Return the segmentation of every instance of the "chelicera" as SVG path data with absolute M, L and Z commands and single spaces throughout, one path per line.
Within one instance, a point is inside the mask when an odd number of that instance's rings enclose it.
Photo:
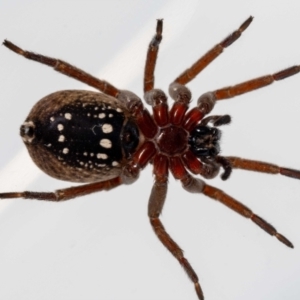
M 287 246 L 293 248 L 292 243 L 271 225 L 237 200 L 199 178 L 198 174 L 207 179 L 211 179 L 217 176 L 222 168 L 221 178 L 225 180 L 229 178 L 231 171 L 235 168 L 272 174 L 279 174 L 300 180 L 300 171 L 277 166 L 269 163 L 236 157 L 221 156 L 219 144 L 221 133 L 218 127 L 230 123 L 230 115 L 209 115 L 217 101 L 234 97 L 268 85 L 274 82 L 296 74 L 300 71 L 300 66 L 294 66 L 274 74 L 260 77 L 239 84 L 209 92 L 200 96 L 195 107 L 189 110 L 191 94 L 186 85 L 227 48 L 238 39 L 254 18 L 249 17 L 238 29 L 210 50 L 170 84 L 169 93 L 174 102 L 169 110 L 166 93 L 154 87 L 154 71 L 162 35 L 163 21 L 157 20 L 156 34 L 149 44 L 146 61 L 144 77 L 144 98 L 147 104 L 152 105 L 152 115 L 147 110 L 138 96 L 126 90 L 120 90 L 109 83 L 94 77 L 63 61 L 24 50 L 5 39 L 3 45 L 26 58 L 52 67 L 57 71 L 85 83 L 101 92 L 66 90 L 51 94 L 40 100 L 33 108 L 20 129 L 21 136 L 34 162 L 47 174 L 57 179 L 85 183 L 84 185 L 57 190 L 53 192 L 12 192 L 0 194 L 0 199 L 19 198 L 42 200 L 58 202 L 100 191 L 113 189 L 123 184 L 131 184 L 138 179 L 140 171 L 148 164 L 152 163 L 155 181 L 149 198 L 148 215 L 152 228 L 161 242 L 179 262 L 194 285 L 198 298 L 203 300 L 204 296 L 196 273 L 184 255 L 182 250 L 167 232 L 159 218 L 167 195 L 169 170 L 175 178 L 180 181 L 184 189 L 191 193 L 200 193 L 220 202 L 246 218 L 251 219 L 255 224 Z

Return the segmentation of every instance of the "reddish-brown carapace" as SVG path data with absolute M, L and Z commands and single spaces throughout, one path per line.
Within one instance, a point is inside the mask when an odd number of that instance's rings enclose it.
M 34 192 L 30 191 L 1 193 L 0 199 L 23 198 L 58 202 L 104 190 L 110 190 L 123 184 L 131 184 L 138 179 L 140 171 L 148 164 L 152 163 L 155 180 L 148 203 L 148 215 L 152 228 L 159 239 L 181 265 L 194 285 L 199 300 L 205 299 L 197 275 L 179 246 L 166 231 L 160 219 L 167 193 L 169 170 L 189 193 L 199 193 L 219 202 L 252 221 L 261 228 L 287 246 L 293 248 L 292 243 L 267 222 L 241 203 L 221 190 L 206 183 L 199 175 L 206 179 L 213 179 L 223 169 L 221 176 L 223 180 L 228 179 L 232 170 L 236 168 L 272 174 L 279 174 L 300 180 L 300 171 L 277 166 L 273 164 L 236 157 L 221 156 L 219 144 L 221 133 L 217 127 L 231 123 L 230 115 L 210 115 L 212 110 L 217 101 L 234 97 L 268 85 L 274 82 L 296 74 L 300 71 L 300 66 L 293 66 L 277 73 L 256 78 L 242 83 L 208 92 L 199 97 L 196 106 L 189 110 L 191 99 L 191 91 L 185 86 L 194 78 L 229 46 L 237 40 L 254 19 L 250 16 L 239 28 L 211 49 L 173 81 L 169 87 L 169 94 L 174 102 L 169 110 L 166 93 L 154 86 L 154 73 L 159 47 L 162 38 L 163 20 L 157 20 L 156 33 L 148 47 L 144 76 L 144 101 L 152 107 L 152 115 L 147 110 L 138 96 L 128 90 L 121 90 L 63 61 L 24 50 L 6 40 L 3 43 L 7 48 L 24 57 L 49 66 L 61 73 L 78 80 L 100 91 L 98 92 L 71 90 L 60 91 L 49 95 L 37 102 L 20 128 L 20 134 L 34 162 L 47 174 L 58 179 L 85 183 L 84 185 L 57 190 L 53 192 Z

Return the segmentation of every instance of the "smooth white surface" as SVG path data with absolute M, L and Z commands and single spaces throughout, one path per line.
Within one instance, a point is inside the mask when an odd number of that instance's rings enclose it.
M 277 71 L 300 62 L 300 32 L 299 1 L 252 1 L 248 3 L 240 1 L 14 1 L 1 1 L 0 3 L 0 40 L 6 38 L 26 49 L 65 60 L 122 88 L 131 90 L 142 97 L 142 77 L 147 46 L 154 33 L 157 18 L 164 18 L 164 32 L 155 74 L 156 86 L 166 91 L 170 82 L 201 55 L 235 29 L 251 14 L 256 18 L 240 39 L 230 47 L 189 85 L 195 101 L 204 92 Z M 163 247 L 152 232 L 147 217 L 147 202 L 153 181 L 151 168 L 147 167 L 135 185 L 116 189 L 108 193 L 100 193 L 59 204 L 19 200 L 6 200 L 0 202 L 0 299 L 140 299 L 197 299 L 193 287 L 179 265 Z M 210 182 L 241 201 L 267 220 L 294 243 L 295 250 L 289 249 L 251 223 L 222 206 L 200 195 L 187 194 L 171 177 L 169 192 L 162 219 L 168 231 L 185 251 L 186 256 L 197 272 L 207 300 L 253 300 L 295 300 L 300 298 L 300 182 L 290 178 L 235 171 L 227 182 L 216 179 Z M 300 169 L 299 144 L 300 74 L 255 92 L 218 103 L 213 114 L 231 114 L 233 124 L 223 128 L 222 155 L 235 155 L 277 163 L 289 167 Z M 20 125 L 35 102 L 49 93 L 64 89 L 89 89 L 85 85 L 59 74 L 48 68 L 18 56 L 0 46 L 0 140 L 0 192 L 24 190 L 47 191 L 70 186 L 69 182 L 60 182 L 46 176 L 33 165 L 18 134 Z

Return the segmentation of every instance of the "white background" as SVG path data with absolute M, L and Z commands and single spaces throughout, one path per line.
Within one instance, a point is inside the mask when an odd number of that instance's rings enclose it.
M 154 33 L 157 18 L 164 18 L 164 31 L 156 71 L 156 86 L 166 91 L 170 82 L 201 55 L 234 30 L 251 14 L 256 18 L 240 39 L 229 48 L 189 85 L 195 101 L 204 92 L 280 70 L 300 62 L 300 9 L 297 1 L 238 1 L 32 1 L 0 0 L 0 40 L 7 38 L 23 48 L 65 60 L 121 88 L 132 90 L 142 97 L 142 77 L 147 46 Z M 147 202 L 153 181 L 151 167 L 147 167 L 136 184 L 58 204 L 24 200 L 0 200 L 0 299 L 86 299 L 196 299 L 193 286 L 179 265 L 155 237 L 147 219 Z M 185 251 L 186 256 L 197 272 L 207 300 L 285 299 L 295 300 L 300 298 L 300 181 L 285 177 L 235 171 L 227 182 L 216 179 L 210 182 L 241 201 L 271 223 L 294 243 L 295 249 L 291 250 L 261 230 L 257 226 L 221 205 L 203 196 L 188 194 L 171 177 L 169 192 L 162 219 L 168 231 Z M 300 115 L 300 74 L 266 88 L 217 104 L 214 114 L 231 114 L 232 124 L 223 128 L 222 155 L 236 155 L 275 163 L 300 170 L 299 144 Z M 0 46 L 0 192 L 27 190 L 47 191 L 70 186 L 69 182 L 61 182 L 48 177 L 33 165 L 18 134 L 20 126 L 35 102 L 51 92 L 66 89 L 90 89 L 84 85 L 43 66 L 21 57 Z

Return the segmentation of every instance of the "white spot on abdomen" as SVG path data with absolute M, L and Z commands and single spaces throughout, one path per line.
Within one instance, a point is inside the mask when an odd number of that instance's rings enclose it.
M 64 142 L 65 140 L 65 136 L 64 135 L 60 135 L 58 139 L 59 142 Z
M 112 125 L 108 124 L 103 124 L 102 129 L 103 133 L 110 133 L 114 130 L 113 129 Z
M 64 153 L 62 154 L 68 154 L 69 153 L 69 149 L 68 148 L 64 148 L 62 152 Z
M 100 145 L 105 148 L 111 148 L 112 146 L 112 142 L 108 139 L 101 139 L 100 141 Z
M 107 154 L 103 153 L 98 153 L 97 156 L 98 159 L 107 159 L 108 158 Z
M 61 131 L 65 128 L 64 127 L 62 124 L 58 124 L 57 127 L 58 130 Z
M 64 117 L 69 120 L 71 120 L 72 116 L 70 113 L 65 113 Z

